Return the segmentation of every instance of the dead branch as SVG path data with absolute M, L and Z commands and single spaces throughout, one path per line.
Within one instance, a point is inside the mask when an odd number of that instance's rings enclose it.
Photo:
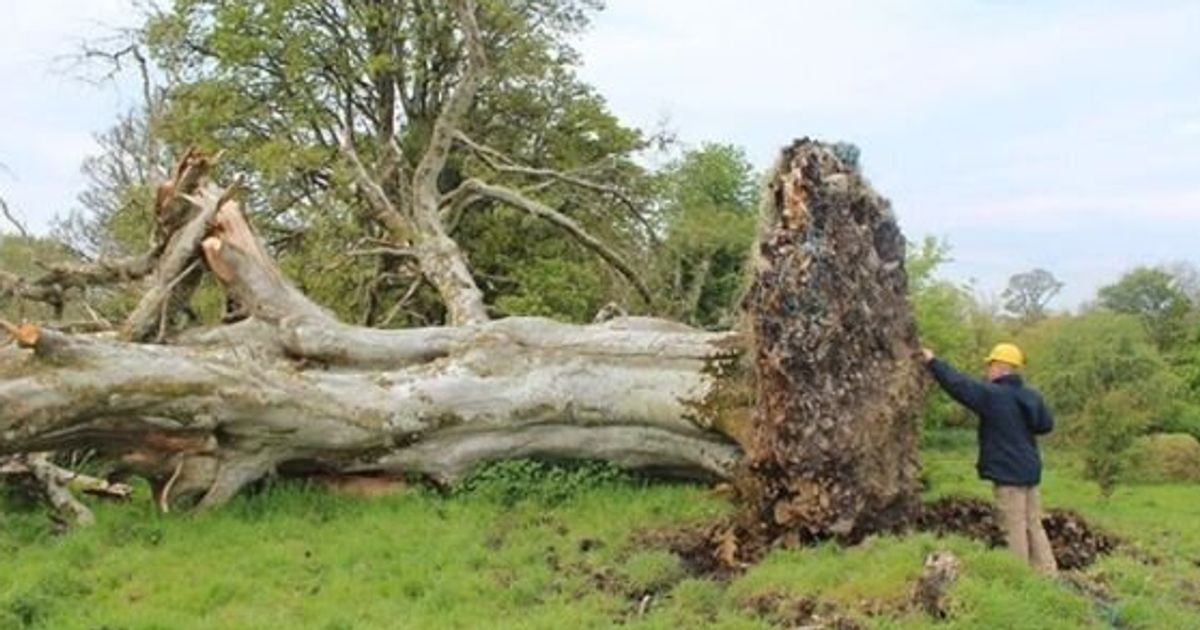
M 237 184 L 222 190 L 206 179 L 212 160 L 190 150 L 177 169 L 175 181 L 160 188 L 158 211 L 160 223 L 170 235 L 157 261 L 153 281 L 122 326 L 122 337 L 133 341 L 161 340 L 165 331 L 164 321 L 171 316 L 171 306 L 180 306 L 181 300 L 175 299 L 174 291 L 198 259 L 201 242 L 206 235 L 219 209 L 229 202 Z M 196 211 L 179 229 L 171 229 L 170 224 L 180 220 L 189 214 L 190 207 Z
M 48 304 L 55 309 L 56 317 L 61 317 L 69 290 L 125 283 L 142 279 L 156 271 L 162 257 L 186 218 L 194 210 L 187 196 L 195 191 L 216 159 L 205 156 L 190 148 L 177 165 L 173 180 L 159 187 L 155 205 L 156 224 L 154 242 L 150 249 L 142 255 L 113 259 L 102 258 L 94 261 L 70 261 L 50 263 L 38 263 L 47 271 L 32 281 L 0 269 L 0 295 L 8 295 Z M 155 312 L 147 305 L 139 316 L 143 318 Z
M 9 207 L 4 198 L 0 197 L 0 212 L 15 228 L 23 238 L 29 238 L 30 234 L 26 228 L 11 212 Z

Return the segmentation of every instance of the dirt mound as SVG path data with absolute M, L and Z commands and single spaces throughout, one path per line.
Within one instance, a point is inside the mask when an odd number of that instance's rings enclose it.
M 1093 528 L 1079 515 L 1071 511 L 1059 510 L 1052 510 L 1043 519 L 1043 523 L 1051 542 L 1060 569 L 1069 570 L 1087 567 L 1097 560 L 1099 556 L 1111 553 L 1117 546 L 1119 542 L 1117 538 Z
M 769 540 L 762 536 L 752 536 L 743 531 L 740 535 L 731 532 L 729 522 L 704 527 L 647 532 L 640 535 L 640 543 L 650 547 L 666 548 L 678 556 L 688 574 L 721 580 L 732 578 L 759 561 L 773 549 L 805 544 L 796 537 L 783 537 Z M 1006 543 L 994 506 L 986 500 L 963 497 L 949 497 L 924 505 L 915 524 L 917 529 L 944 535 L 958 534 L 981 541 L 993 547 L 1001 547 Z M 1116 549 L 1119 539 L 1090 525 L 1082 516 L 1072 511 L 1055 509 L 1048 512 L 1042 519 L 1060 569 L 1069 570 L 1084 568 Z
M 981 499 L 958 497 L 947 497 L 926 505 L 918 521 L 920 530 L 935 532 L 942 535 L 957 534 L 983 541 L 995 548 L 1005 544 L 1004 535 L 995 510 L 991 503 Z M 1079 514 L 1065 510 L 1050 510 L 1042 519 L 1060 569 L 1070 570 L 1088 567 L 1100 556 L 1112 552 L 1119 542 L 1116 538 L 1093 527 Z
M 1005 544 L 1003 531 L 996 516 L 993 505 L 985 500 L 961 497 L 951 497 L 942 499 L 925 505 L 918 521 L 919 529 L 943 535 L 957 534 L 985 542 L 991 546 L 999 546 Z

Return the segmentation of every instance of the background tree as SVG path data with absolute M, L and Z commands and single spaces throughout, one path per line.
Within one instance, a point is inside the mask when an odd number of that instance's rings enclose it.
M 1195 263 L 1189 261 L 1181 260 L 1162 265 L 1161 269 L 1172 277 L 1174 287 L 1186 296 L 1193 306 L 1200 307 L 1200 270 Z
M 1098 301 L 1101 306 L 1115 312 L 1141 317 L 1160 349 L 1168 350 L 1180 343 L 1187 335 L 1187 317 L 1192 307 L 1192 303 L 1185 293 L 1178 288 L 1172 275 L 1165 270 L 1146 267 L 1138 267 L 1128 272 L 1113 284 L 1101 288 L 1098 293 Z
M 1050 272 L 1044 269 L 1039 268 L 1026 272 L 1013 275 L 1009 280 L 1007 287 L 1002 295 L 1005 309 L 1026 323 L 1031 323 L 1044 319 L 1049 301 L 1060 292 L 1064 285 Z
M 57 241 L 51 238 L 0 233 L 0 318 L 12 321 L 61 319 L 65 316 L 76 316 L 80 314 L 77 303 L 74 308 L 58 293 L 32 285 L 26 281 L 25 277 L 36 275 L 42 270 L 38 265 L 70 259 L 70 252 Z
M 731 326 L 738 296 L 746 279 L 744 267 L 753 241 L 757 216 L 758 188 L 753 168 L 740 149 L 731 145 L 705 144 L 668 165 L 659 176 L 661 214 L 664 236 L 661 246 L 657 248 L 660 282 L 664 286 L 673 317 L 694 324 L 709 327 Z
M 906 267 L 909 274 L 909 294 L 922 343 L 953 364 L 970 372 L 993 344 L 1003 336 L 1002 328 L 994 313 L 976 298 L 970 286 L 938 277 L 936 271 L 951 260 L 949 243 L 928 235 L 908 251 Z M 973 416 L 939 389 L 934 389 L 923 412 L 923 426 L 928 429 L 973 422 Z
M 1147 328 L 1135 316 L 1101 311 L 1073 317 L 1058 317 L 1045 320 L 1024 330 L 1017 340 L 1028 356 L 1027 376 L 1030 382 L 1042 392 L 1059 421 L 1053 439 L 1082 451 L 1090 478 L 1096 481 L 1107 496 L 1112 490 L 1123 469 L 1128 450 L 1136 437 L 1151 430 L 1172 431 L 1189 422 L 1194 409 L 1181 401 L 1184 384 L 1154 342 Z
M 642 310 L 648 293 L 630 261 L 644 257 L 649 228 L 640 203 L 643 174 L 629 157 L 647 144 L 641 134 L 620 124 L 574 72 L 579 60 L 569 38 L 585 26 L 598 3 L 585 0 L 481 4 L 474 22 L 463 22 L 452 3 L 312 0 L 301 2 L 184 0 L 149 18 L 144 33 L 152 59 L 170 81 L 160 128 L 174 148 L 195 142 L 229 152 L 225 169 L 241 174 L 259 210 L 253 218 L 286 272 L 302 280 L 302 288 L 347 317 L 366 323 L 406 324 L 486 319 L 491 304 L 504 314 L 565 309 L 573 319 L 584 306 L 614 300 Z M 515 253 L 488 239 L 493 234 L 523 233 Z M 504 265 L 516 256 L 525 262 L 524 270 Z

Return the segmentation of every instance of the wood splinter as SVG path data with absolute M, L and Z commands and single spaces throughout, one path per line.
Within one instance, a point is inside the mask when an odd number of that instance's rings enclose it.
M 41 329 L 37 325 L 30 323 L 23 323 L 20 325 L 15 325 L 10 322 L 4 320 L 0 320 L 0 325 L 11 338 L 22 348 L 35 348 L 41 337 Z

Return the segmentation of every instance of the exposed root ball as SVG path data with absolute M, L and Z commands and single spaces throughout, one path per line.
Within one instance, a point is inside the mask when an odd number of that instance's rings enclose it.
M 758 401 L 748 472 L 740 487 L 751 509 L 744 520 L 712 536 L 724 561 L 753 555 L 753 549 L 778 539 L 793 544 L 829 538 L 852 542 L 872 533 L 901 528 L 912 522 L 918 511 L 917 419 L 927 380 L 914 356 L 919 346 L 906 294 L 905 243 L 886 200 L 874 192 L 854 164 L 844 163 L 832 146 L 804 138 L 786 148 L 769 186 L 755 277 L 745 305 L 753 322 Z

